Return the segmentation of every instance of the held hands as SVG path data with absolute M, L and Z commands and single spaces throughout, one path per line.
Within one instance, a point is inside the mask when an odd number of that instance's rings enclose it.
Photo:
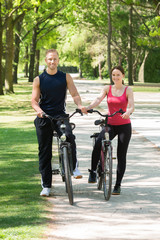
M 78 107 L 81 111 L 82 113 L 87 114 L 87 110 L 89 110 L 87 108 L 81 105 L 78 106 Z
M 89 110 L 85 107 L 83 105 L 81 109 L 82 113 L 87 114 L 87 110 Z

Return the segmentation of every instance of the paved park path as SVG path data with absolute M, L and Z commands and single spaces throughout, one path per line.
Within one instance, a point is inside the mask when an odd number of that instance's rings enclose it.
M 76 124 L 76 128 L 74 132 L 77 140 L 77 148 L 79 163 L 79 168 L 83 174 L 83 178 L 78 180 L 73 179 L 74 202 L 74 206 L 69 205 L 64 186 L 59 175 L 54 175 L 53 182 L 52 196 L 48 198 L 51 208 L 47 216 L 49 220 L 48 227 L 45 233 L 44 239 L 63 240 L 127 240 L 131 239 L 146 240 L 160 240 L 160 93 L 135 93 L 135 112 L 132 116 L 133 133 L 128 152 L 127 168 L 122 185 L 122 192 L 120 196 L 112 196 L 108 202 L 104 200 L 103 192 L 97 190 L 96 184 L 88 184 L 88 168 L 90 168 L 90 159 L 92 148 L 92 144 L 90 136 L 93 132 L 98 130 L 93 123 L 98 116 L 94 114 L 82 117 L 76 116 L 72 119 Z M 98 94 L 102 86 L 95 82 L 80 81 L 76 80 L 75 83 L 86 105 Z M 71 98 L 67 97 L 69 113 L 74 109 Z M 114 160 L 113 183 L 115 182 L 116 160 Z M 101 105 L 102 110 L 106 107 L 106 103 L 104 100 Z M 116 138 L 113 142 L 115 152 L 116 146 Z

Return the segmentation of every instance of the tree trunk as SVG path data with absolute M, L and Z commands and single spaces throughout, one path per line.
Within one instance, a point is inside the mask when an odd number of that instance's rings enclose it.
M 30 59 L 29 74 L 29 82 L 33 82 L 34 74 L 35 58 L 35 54 L 37 42 L 37 35 L 38 25 L 36 24 L 33 30 L 32 41 L 30 52 Z M 38 11 L 38 7 L 35 8 L 35 13 L 39 12 Z
M 33 82 L 34 74 L 35 56 L 36 46 L 37 32 L 37 28 L 35 27 L 33 31 L 33 34 L 31 47 L 30 58 L 29 73 L 29 82 Z
M 38 76 L 39 74 L 39 66 L 40 54 L 40 50 L 36 50 L 36 59 L 35 72 L 35 76 L 34 77 Z
M 79 77 L 82 78 L 83 77 L 82 70 L 82 61 L 81 52 L 79 50 Z
M 99 79 L 102 80 L 103 79 L 102 74 L 102 70 L 101 63 L 100 61 L 98 67 L 99 75 Z
M 93 69 L 93 75 L 96 79 L 98 76 L 98 68 L 96 67 L 94 68 Z
M 12 15 L 10 16 L 8 16 L 6 20 L 6 53 L 5 70 L 5 89 L 6 93 L 13 93 L 13 79 L 12 75 L 13 59 L 13 22 Z M 8 10 L 12 9 L 12 0 L 8 1 Z
M 133 85 L 132 70 L 132 65 L 133 67 L 132 61 L 133 63 L 132 54 L 132 16 L 133 12 L 132 5 L 131 5 L 129 13 L 129 41 L 128 56 L 128 77 L 129 85 Z
M 133 65 L 133 72 L 132 70 L 133 74 L 133 78 L 134 82 L 137 82 L 138 81 L 137 76 L 137 66 L 136 61 Z
M 3 88 L 3 83 L 2 68 L 2 60 L 3 50 L 2 37 L 3 29 L 2 24 L 1 9 L 1 1 L 0 4 L 0 95 L 4 95 Z
M 28 77 L 28 72 L 29 70 L 28 65 L 29 57 L 28 50 L 28 46 L 26 46 L 25 49 L 25 68 L 24 69 L 25 73 L 24 77 Z
M 13 81 L 14 83 L 18 83 L 18 76 L 17 78 L 18 72 L 18 67 L 19 59 L 20 43 L 21 41 L 19 36 L 20 36 L 22 25 L 23 19 L 19 20 L 15 26 L 16 30 L 15 39 L 15 45 L 14 56 L 13 71 Z
M 108 23 L 108 42 L 107 46 L 108 52 L 108 58 L 107 60 L 108 64 L 108 68 L 110 79 L 111 85 L 112 83 L 111 70 L 112 66 L 111 61 L 111 45 L 112 29 L 111 17 L 110 6 L 110 0 L 108 0 L 106 1 L 107 5 L 107 9 Z
M 138 80 L 139 82 L 143 82 L 144 84 L 144 68 L 146 59 L 148 55 L 148 51 L 147 53 L 146 51 L 145 56 L 139 70 L 138 76 Z
M 123 59 L 121 55 L 119 57 L 119 62 L 118 60 L 120 67 L 122 64 L 122 59 Z

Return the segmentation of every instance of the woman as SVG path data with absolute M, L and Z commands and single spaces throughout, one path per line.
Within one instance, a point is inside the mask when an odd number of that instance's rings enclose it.
M 119 195 L 121 191 L 121 184 L 123 176 L 125 172 L 126 164 L 126 158 L 128 146 L 131 136 L 132 131 L 131 126 L 130 116 L 134 110 L 134 101 L 133 92 L 131 88 L 123 84 L 123 79 L 125 74 L 124 69 L 120 66 L 116 66 L 111 70 L 112 78 L 114 85 L 109 85 L 111 86 L 106 85 L 103 89 L 100 94 L 88 107 L 84 109 L 84 113 L 85 112 L 90 109 L 94 108 L 100 104 L 103 99 L 107 96 L 108 114 L 111 114 L 117 111 L 121 108 L 126 113 L 122 114 L 117 114 L 111 118 L 108 119 L 109 129 L 109 134 L 111 141 L 118 134 L 117 156 L 118 162 L 117 167 L 116 182 L 112 194 L 115 195 Z M 96 170 L 98 162 L 100 158 L 101 144 L 101 139 L 103 138 L 105 130 L 102 130 L 98 137 L 92 153 L 91 169 L 89 175 L 88 183 L 94 183 L 97 181 Z

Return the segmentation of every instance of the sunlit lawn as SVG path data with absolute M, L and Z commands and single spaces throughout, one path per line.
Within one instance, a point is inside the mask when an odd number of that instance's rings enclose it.
M 50 206 L 46 206 L 46 199 L 42 199 L 39 195 L 41 189 L 40 184 L 40 178 L 38 168 L 37 141 L 33 121 L 35 117 L 34 111 L 32 110 L 30 105 L 31 89 L 31 85 L 25 84 L 14 86 L 15 94 L 10 95 L 0 96 L 0 239 L 38 239 L 43 236 L 47 221 L 47 211 Z

